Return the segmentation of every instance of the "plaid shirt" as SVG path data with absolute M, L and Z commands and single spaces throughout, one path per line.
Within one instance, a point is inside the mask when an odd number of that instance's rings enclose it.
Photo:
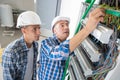
M 40 65 L 39 70 L 38 69 L 38 74 L 39 80 L 61 80 L 63 75 L 63 73 L 65 66 L 65 62 L 68 57 L 70 52 L 69 47 L 69 40 L 67 40 L 63 42 L 60 43 L 56 36 L 54 35 L 53 37 L 49 37 L 48 39 L 43 40 L 41 44 L 40 55 L 40 63 L 39 61 Z
M 22 38 L 16 40 L 7 46 L 3 53 L 2 58 L 3 74 L 3 79 L 6 80 L 24 80 L 25 73 L 27 64 L 27 54 L 29 50 L 28 49 L 25 42 L 23 37 L 20 37 Z M 33 42 L 34 55 L 33 66 L 33 76 L 32 80 L 36 80 L 36 63 L 38 51 L 38 44 L 37 42 Z

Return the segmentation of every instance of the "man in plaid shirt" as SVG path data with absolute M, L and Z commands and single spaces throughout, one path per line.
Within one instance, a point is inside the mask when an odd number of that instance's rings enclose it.
M 39 40 L 40 32 L 40 28 L 41 22 L 39 16 L 34 12 L 30 11 L 26 11 L 26 12 L 21 13 L 18 18 L 17 21 L 17 28 L 20 28 L 23 35 L 22 37 L 14 41 L 7 46 L 4 51 L 2 57 L 3 74 L 3 79 L 6 80 L 36 80 L 36 63 L 38 51 L 38 43 L 35 41 Z
M 54 33 L 53 37 L 50 37 L 42 41 L 41 45 L 40 54 L 40 62 L 39 60 L 40 66 L 38 72 L 38 74 L 39 80 L 61 80 L 62 78 L 65 67 L 65 62 L 70 54 L 71 53 L 72 53 L 77 46 L 94 30 L 99 22 L 104 20 L 103 19 L 103 18 L 105 15 L 103 11 L 105 10 L 98 8 L 96 9 L 90 13 L 87 24 L 86 25 L 82 30 L 77 33 L 74 37 L 69 40 L 66 40 L 69 35 L 69 27 L 70 19 L 67 17 L 61 16 L 57 16 L 57 17 L 53 19 L 51 27 L 53 33 Z

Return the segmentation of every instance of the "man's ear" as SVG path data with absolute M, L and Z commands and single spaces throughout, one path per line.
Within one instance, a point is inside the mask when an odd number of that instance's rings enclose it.
M 53 28 L 53 33 L 56 34 L 56 30 L 57 29 Z
M 23 28 L 21 28 L 21 32 L 24 33 L 25 33 L 25 29 Z

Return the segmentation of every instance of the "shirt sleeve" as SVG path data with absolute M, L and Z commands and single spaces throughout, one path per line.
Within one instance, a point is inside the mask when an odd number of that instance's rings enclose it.
M 12 56 L 10 52 L 4 51 L 3 56 L 2 54 L 2 59 L 3 73 L 3 80 L 15 80 L 15 78 L 16 72 L 15 74 L 16 71 L 15 70 L 14 63 L 12 59 Z
M 56 45 L 52 45 L 52 43 L 45 41 L 44 40 L 41 44 L 41 48 L 40 53 L 44 54 L 46 56 L 51 59 L 58 60 L 66 60 L 68 57 L 70 52 L 69 47 L 69 40 L 67 40 L 63 42 L 58 45 L 54 46 Z

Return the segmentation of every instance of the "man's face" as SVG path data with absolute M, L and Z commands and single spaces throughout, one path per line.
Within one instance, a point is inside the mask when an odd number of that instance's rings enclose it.
M 38 25 L 30 25 L 22 29 L 23 34 L 26 39 L 32 42 L 32 41 L 36 41 L 39 40 L 40 32 L 40 26 Z
M 56 23 L 53 30 L 54 34 L 56 34 L 56 35 L 60 41 L 62 41 L 66 40 L 69 35 L 69 25 L 68 21 L 64 20 L 62 20 Z

